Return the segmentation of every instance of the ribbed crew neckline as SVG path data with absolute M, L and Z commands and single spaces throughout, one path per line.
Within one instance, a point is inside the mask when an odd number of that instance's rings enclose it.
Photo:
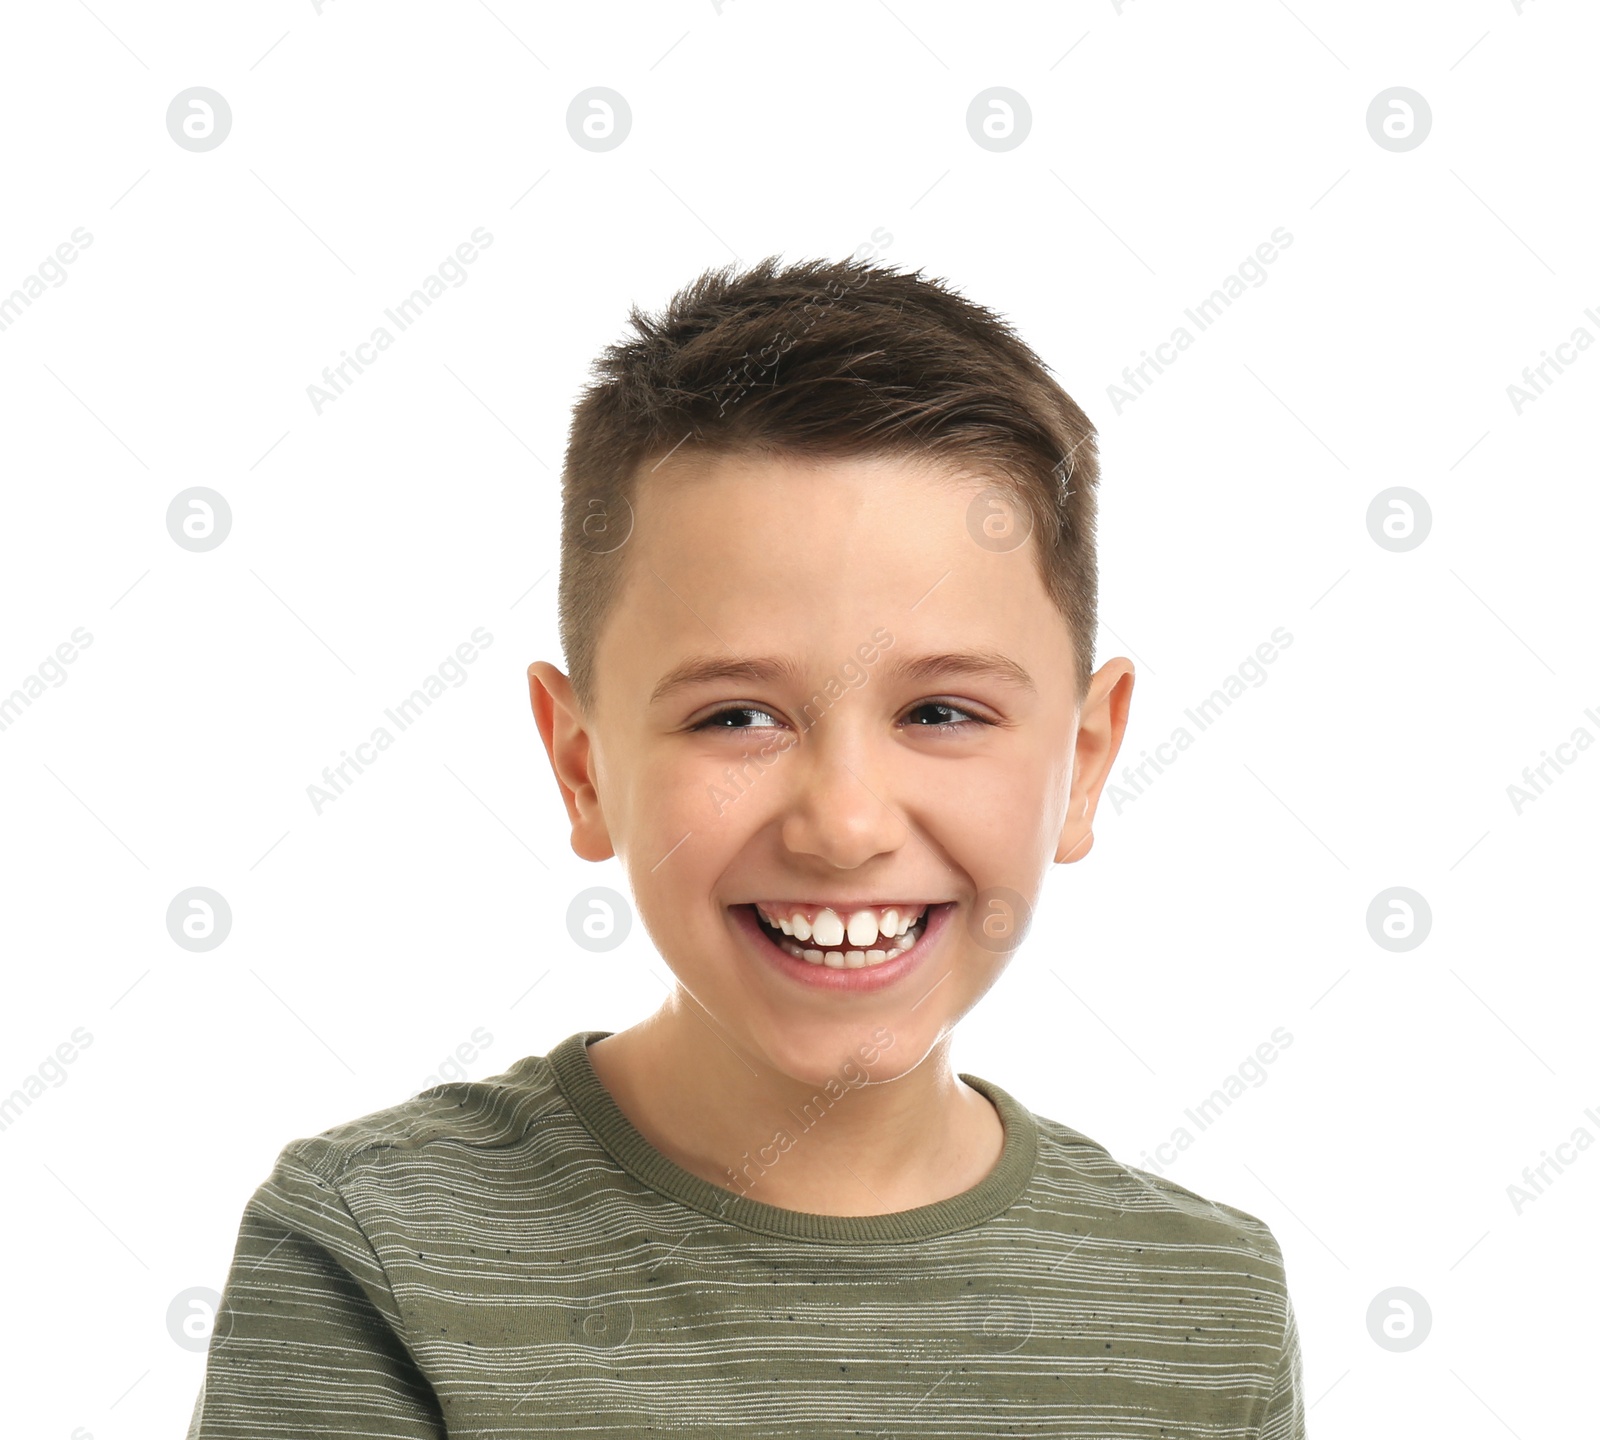
M 1037 1124 L 1032 1113 L 999 1086 L 963 1072 L 959 1077 L 992 1102 L 1004 1126 L 1003 1150 L 997 1165 L 973 1188 L 939 1201 L 907 1210 L 868 1216 L 833 1216 L 780 1208 L 730 1192 L 688 1171 L 653 1146 L 630 1121 L 601 1082 L 588 1055 L 588 1045 L 614 1032 L 596 1030 L 576 1032 L 554 1046 L 547 1056 L 557 1085 L 576 1115 L 597 1142 L 628 1174 L 658 1193 L 740 1229 L 770 1235 L 832 1243 L 903 1242 L 949 1234 L 978 1224 L 1008 1209 L 1022 1195 L 1034 1173 L 1038 1144 Z

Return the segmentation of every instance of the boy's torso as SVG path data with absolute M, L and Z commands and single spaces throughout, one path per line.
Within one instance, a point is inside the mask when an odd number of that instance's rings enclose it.
M 312 1226 L 323 1195 L 336 1193 L 382 1265 L 362 1282 L 400 1322 L 402 1346 L 437 1401 L 444 1429 L 374 1412 L 370 1428 L 336 1432 L 497 1439 L 571 1432 L 602 1440 L 655 1435 L 710 1437 L 927 1436 L 1298 1435 L 1267 1413 L 1282 1403 L 1289 1314 L 1278 1247 L 1262 1222 L 1126 1168 L 1070 1128 L 1030 1115 L 1026 1165 L 998 1212 L 964 1225 L 965 1212 L 925 1206 L 923 1233 L 841 1241 L 825 1222 L 820 1237 L 763 1231 L 760 1208 L 709 1213 L 645 1182 L 595 1137 L 559 1082 L 558 1052 L 571 1075 L 575 1037 L 489 1081 L 446 1086 L 289 1148 L 253 1204 L 293 1227 Z M 284 1364 L 282 1348 L 318 1350 L 315 1305 L 294 1322 L 230 1320 L 234 1340 L 267 1364 Z M 337 1367 L 316 1369 L 330 1409 L 362 1413 L 375 1379 L 352 1361 L 344 1395 Z M 218 1367 L 213 1384 L 244 1385 L 249 1365 L 232 1375 Z M 218 1414 L 247 1413 L 245 1401 L 217 1396 Z

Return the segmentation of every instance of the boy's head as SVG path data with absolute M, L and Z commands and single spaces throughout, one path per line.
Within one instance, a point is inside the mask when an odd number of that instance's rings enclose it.
M 684 988 L 732 1039 L 812 1083 L 874 1036 L 890 1073 L 914 1068 L 996 979 L 1022 935 L 1046 866 L 1088 853 L 1094 808 L 1124 730 L 1133 667 L 1119 658 L 1096 673 L 1095 429 L 1004 321 L 935 282 L 860 260 L 780 265 L 769 258 L 746 272 L 708 271 L 654 317 L 632 310 L 633 337 L 606 349 L 575 412 L 564 476 L 559 624 L 571 677 L 540 661 L 529 669 L 533 707 L 572 821 L 574 851 L 588 859 L 622 858 L 645 926 Z M 955 903 L 928 959 L 901 982 L 870 993 L 840 993 L 800 983 L 762 960 L 738 907 L 764 902 Z

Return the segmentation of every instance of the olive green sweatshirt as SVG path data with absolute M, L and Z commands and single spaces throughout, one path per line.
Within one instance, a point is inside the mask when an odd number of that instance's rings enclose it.
M 854 1218 L 777 1209 L 694 1176 L 653 1147 L 622 1113 L 593 1070 L 585 1047 L 611 1031 L 581 1032 L 487 1080 L 439 1085 L 400 1104 L 287 1145 L 245 1208 L 188 1440 L 308 1440 L 312 1437 L 504 1440 L 569 1433 L 596 1440 L 653 1435 L 771 1440 L 998 1436 L 1287 1440 L 1305 1435 L 1298 1338 L 1278 1243 L 1259 1219 L 1117 1162 L 1100 1145 L 1060 1123 L 1035 1115 L 992 1082 L 962 1076 L 998 1108 L 1006 1134 L 999 1164 L 973 1189 L 917 1209 Z

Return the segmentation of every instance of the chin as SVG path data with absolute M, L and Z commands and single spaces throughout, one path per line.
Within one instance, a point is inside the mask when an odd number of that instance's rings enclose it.
M 787 1016 L 772 1033 L 750 1036 L 769 1064 L 788 1077 L 820 1091 L 828 1088 L 834 1093 L 895 1079 L 915 1068 L 926 1056 L 927 1048 L 920 1033 L 913 1037 L 905 1027 L 868 1018 L 849 1020 L 820 1018 L 797 1025 Z

